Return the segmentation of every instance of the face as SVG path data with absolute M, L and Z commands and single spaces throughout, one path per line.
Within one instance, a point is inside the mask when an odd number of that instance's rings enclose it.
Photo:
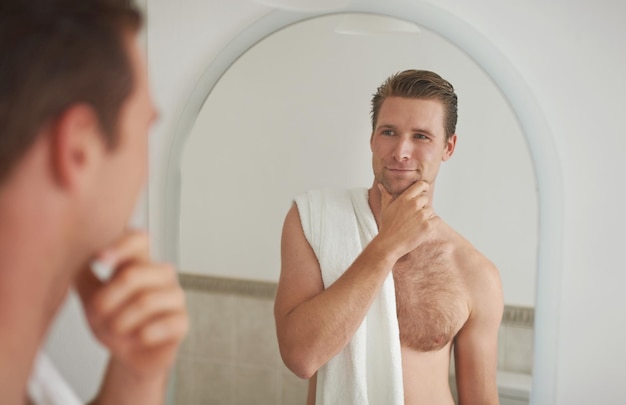
M 434 100 L 394 97 L 387 97 L 381 106 L 376 126 L 371 138 L 372 161 L 375 181 L 381 183 L 390 194 L 397 196 L 414 183 L 421 180 L 434 184 L 441 162 L 447 160 L 453 153 L 456 140 L 456 134 L 446 141 L 444 126 L 444 109 L 441 102 Z
M 102 202 L 94 201 L 92 205 L 99 209 L 99 219 L 94 228 L 100 235 L 98 244 L 103 245 L 108 243 L 119 235 L 125 228 L 134 208 L 139 194 L 146 179 L 148 162 L 148 136 L 149 130 L 156 117 L 156 113 L 150 94 L 144 57 L 138 47 L 134 37 L 128 37 L 128 45 L 130 60 L 132 64 L 134 81 L 132 91 L 121 107 L 118 123 L 118 143 L 112 150 L 103 150 L 103 161 L 98 182 L 98 188 L 94 193 Z

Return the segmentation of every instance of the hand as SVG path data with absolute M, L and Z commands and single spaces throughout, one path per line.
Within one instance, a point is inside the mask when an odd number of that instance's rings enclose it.
M 424 181 L 418 181 L 410 186 L 395 199 L 379 182 L 377 186 L 381 194 L 381 207 L 379 235 L 390 240 L 393 247 L 401 257 L 415 249 L 430 236 L 433 230 L 439 223 L 440 219 L 429 204 L 429 199 L 427 195 L 430 185 Z
M 164 376 L 173 364 L 178 346 L 186 334 L 189 326 L 184 294 L 178 283 L 175 269 L 169 265 L 155 263 L 150 259 L 148 238 L 143 232 L 130 231 L 95 258 L 114 267 L 114 274 L 108 282 L 102 283 L 88 268 L 81 272 L 77 279 L 77 289 L 82 301 L 88 322 L 98 340 L 109 349 L 113 360 L 132 375 L 140 379 L 147 379 Z

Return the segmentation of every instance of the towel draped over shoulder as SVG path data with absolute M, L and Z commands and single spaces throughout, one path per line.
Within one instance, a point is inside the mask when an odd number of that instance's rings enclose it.
M 365 318 L 349 343 L 341 352 L 317 371 L 316 405 L 400 405 L 404 404 L 401 354 L 393 277 L 390 273 L 369 309 Z M 367 188 L 344 190 L 314 190 L 300 195 L 295 198 L 305 236 L 316 255 L 321 269 L 324 288 L 328 288 L 341 276 L 379 231 L 368 202 Z

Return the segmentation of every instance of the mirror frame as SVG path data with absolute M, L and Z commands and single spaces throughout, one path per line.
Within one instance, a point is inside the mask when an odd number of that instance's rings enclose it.
M 490 76 L 510 104 L 522 128 L 532 158 L 535 178 L 538 189 L 538 210 L 539 216 L 532 385 L 531 404 L 553 404 L 556 400 L 559 308 L 561 299 L 562 252 L 564 194 L 562 184 L 562 171 L 554 140 L 544 115 L 526 82 L 515 67 L 493 43 L 472 26 L 457 16 L 422 0 L 396 0 L 383 3 L 377 0 L 352 0 L 350 5 L 328 12 L 307 13 L 273 10 L 237 35 L 214 59 L 199 80 L 188 100 L 178 121 L 167 164 L 165 229 L 166 233 L 166 258 L 173 263 L 178 263 L 180 223 L 181 162 L 185 144 L 201 108 L 214 86 L 233 63 L 250 48 L 271 34 L 296 23 L 325 15 L 341 13 L 355 13 L 378 14 L 413 22 L 440 35 L 461 49 Z

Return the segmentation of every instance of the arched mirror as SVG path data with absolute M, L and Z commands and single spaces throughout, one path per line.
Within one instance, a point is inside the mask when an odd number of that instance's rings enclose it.
M 418 17 L 402 19 L 374 13 L 338 13 L 307 18 L 281 14 L 278 25 L 269 18 L 242 34 L 232 43 L 230 55 L 218 57 L 203 79 L 185 111 L 172 155 L 168 191 L 169 255 L 185 274 L 276 283 L 280 267 L 280 234 L 283 220 L 294 196 L 311 188 L 371 186 L 372 180 L 370 145 L 370 96 L 386 77 L 397 71 L 412 68 L 435 70 L 455 86 L 459 99 L 458 143 L 453 158 L 441 166 L 434 203 L 436 212 L 494 262 L 501 271 L 506 306 L 513 308 L 512 317 L 529 327 L 521 338 L 526 346 L 513 357 L 529 372 L 532 367 L 533 319 L 527 312 L 516 313 L 514 308 L 532 309 L 535 303 L 537 266 L 559 261 L 538 251 L 541 241 L 558 232 L 558 228 L 540 227 L 539 215 L 555 212 L 559 196 L 541 204 L 537 191 L 549 188 L 559 174 L 545 170 L 546 176 L 538 179 L 533 171 L 546 167 L 551 148 L 540 149 L 545 128 L 541 116 L 531 104 L 523 104 L 530 99 L 514 71 L 478 37 L 465 36 L 469 44 L 474 37 L 474 52 L 467 53 L 434 31 L 416 23 L 422 19 L 434 26 L 445 25 L 442 15 L 426 7 Z M 551 371 L 552 336 L 544 328 L 543 348 L 547 364 L 543 375 Z M 484 61 L 495 55 L 488 75 L 469 54 Z M 560 216 L 543 216 L 541 224 L 558 223 Z M 506 358 L 507 337 L 502 336 L 501 358 Z M 546 386 L 537 395 L 551 396 L 552 388 Z M 543 322 L 549 321 L 555 312 L 546 310 Z M 462 24 L 456 24 L 457 37 L 464 33 Z M 555 278 L 558 273 L 543 273 L 543 279 Z M 550 302 L 543 293 L 544 307 Z
M 459 99 L 458 142 L 454 157 L 444 164 L 437 183 L 435 208 L 442 217 L 496 263 L 501 272 L 506 304 L 532 306 L 534 302 L 537 238 L 537 197 L 532 164 L 522 131 L 510 106 L 497 87 L 478 65 L 462 51 L 435 33 L 407 22 L 382 16 L 363 14 L 335 14 L 308 20 L 278 31 L 258 43 L 239 58 L 221 77 L 204 103 L 185 145 L 181 162 L 179 266 L 185 272 L 225 277 L 270 281 L 277 281 L 279 272 L 279 246 L 282 221 L 294 195 L 313 188 L 370 186 L 372 182 L 371 155 L 369 148 L 371 95 L 388 75 L 405 69 L 416 68 L 436 71 L 455 86 Z

